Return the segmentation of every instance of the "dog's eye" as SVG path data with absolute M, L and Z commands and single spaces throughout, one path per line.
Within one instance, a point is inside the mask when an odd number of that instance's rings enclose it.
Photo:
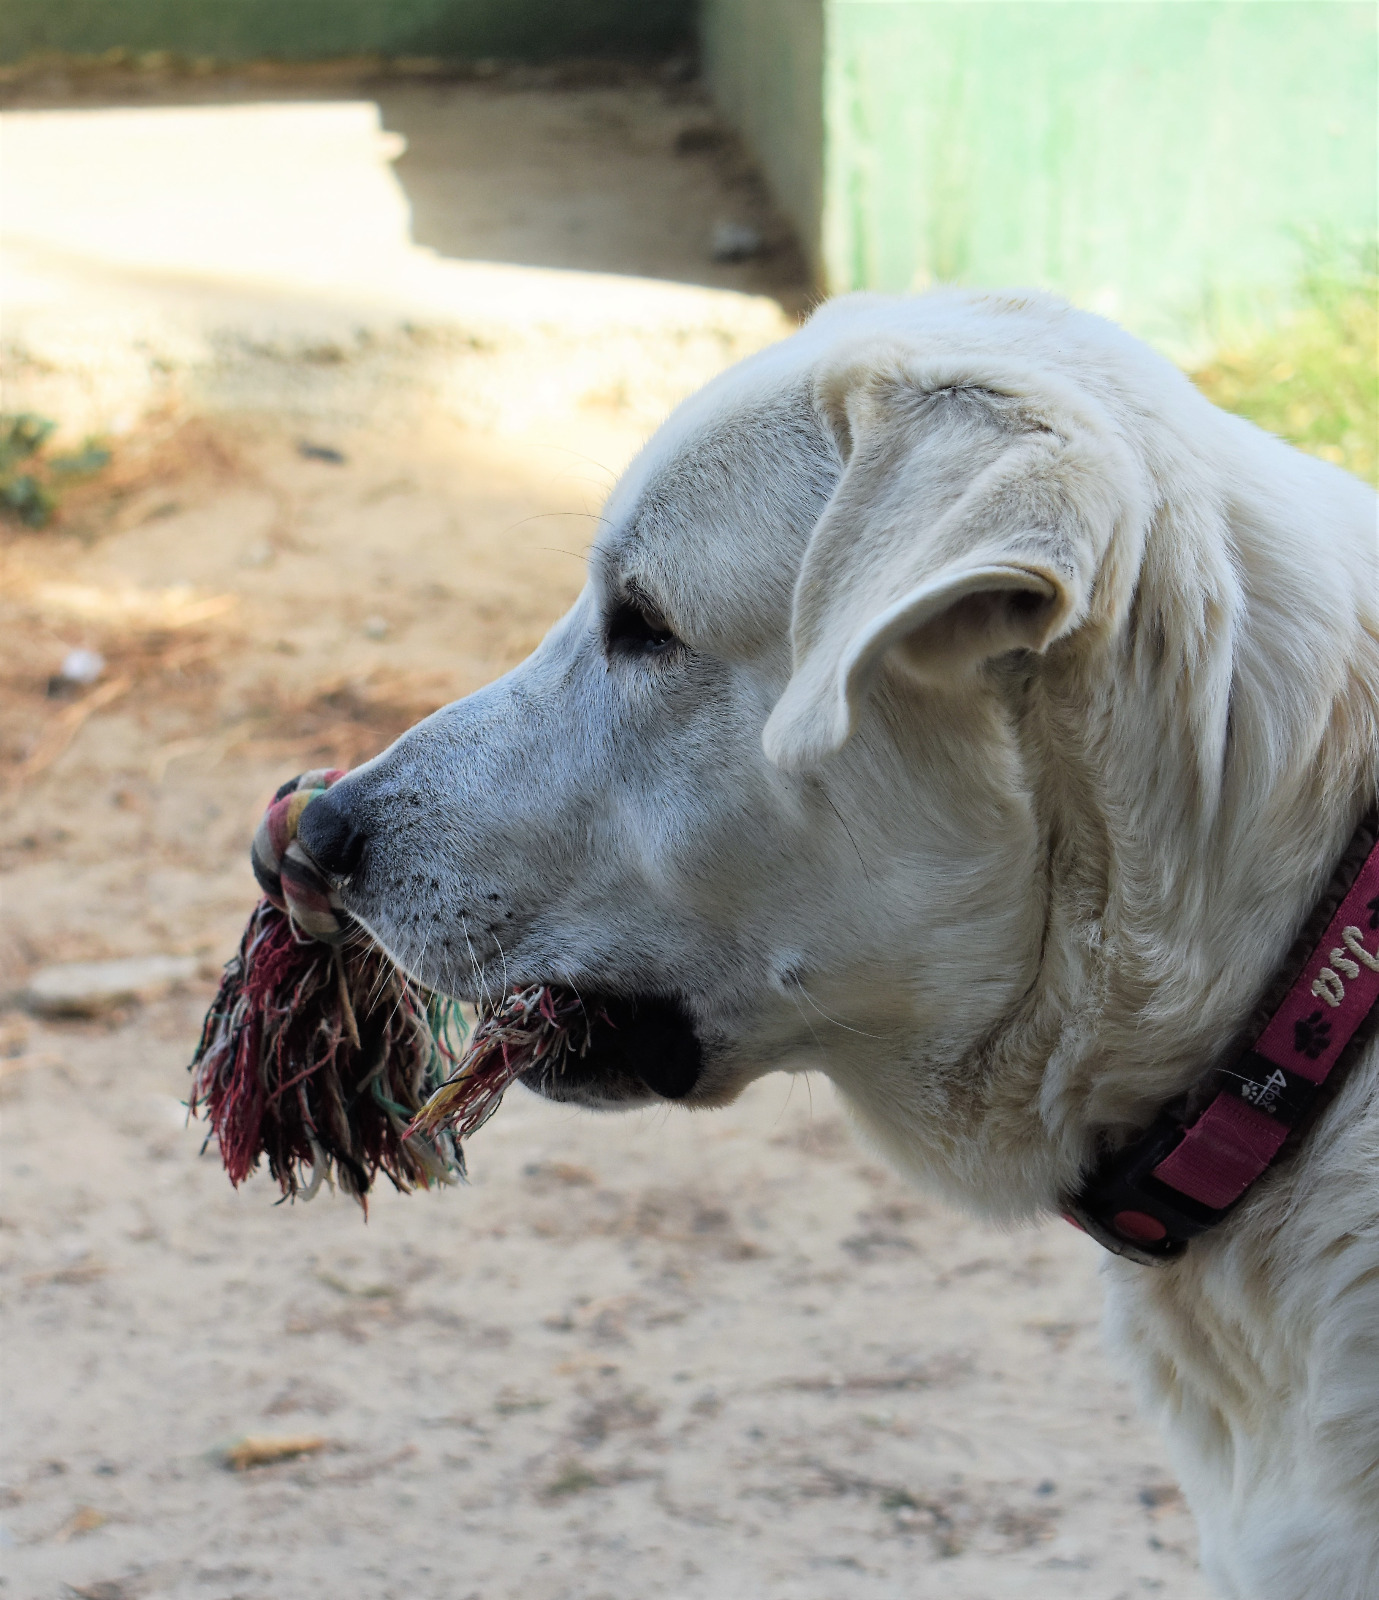
M 664 654 L 677 643 L 676 637 L 662 618 L 649 607 L 625 599 L 616 604 L 607 621 L 606 639 L 609 655 L 646 656 Z

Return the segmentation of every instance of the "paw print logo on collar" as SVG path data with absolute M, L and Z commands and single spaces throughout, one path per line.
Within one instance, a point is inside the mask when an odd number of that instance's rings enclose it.
M 1316 1010 L 1306 1017 L 1296 1021 L 1294 1025 L 1294 1050 L 1311 1060 L 1317 1059 L 1328 1046 L 1332 1023 L 1324 1019 L 1322 1011 Z

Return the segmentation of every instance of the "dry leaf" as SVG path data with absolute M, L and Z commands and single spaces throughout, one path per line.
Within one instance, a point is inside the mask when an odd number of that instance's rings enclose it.
M 80 1506 L 62 1526 L 54 1536 L 57 1542 L 62 1542 L 97 1531 L 110 1520 L 108 1515 L 91 1506 Z
M 218 1453 L 221 1464 L 233 1471 L 243 1471 L 321 1452 L 328 1442 L 321 1435 L 298 1435 L 247 1435 L 237 1440 Z

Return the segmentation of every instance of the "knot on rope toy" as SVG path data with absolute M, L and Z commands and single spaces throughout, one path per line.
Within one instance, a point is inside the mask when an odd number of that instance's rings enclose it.
M 303 773 L 279 788 L 258 826 L 251 849 L 251 864 L 264 896 L 252 913 L 237 955 L 227 964 L 193 1059 L 190 1112 L 206 1115 L 231 1182 L 238 1187 L 264 1157 L 285 1198 L 312 1198 L 323 1182 L 334 1181 L 362 1203 L 380 1170 L 403 1192 L 465 1177 L 462 1142 L 494 1113 L 511 1081 L 537 1065 L 558 1068 L 568 1053 L 588 1049 L 590 1022 L 577 998 L 536 984 L 482 1006 L 471 1043 L 459 1004 L 417 985 L 353 921 L 296 836 L 305 807 L 346 774 L 335 768 Z
M 298 928 L 310 937 L 329 944 L 342 944 L 350 932 L 350 919 L 334 904 L 331 888 L 297 839 L 298 825 L 307 805 L 346 774 L 343 769 L 317 769 L 302 774 L 279 788 L 259 824 L 251 848 L 251 864 L 260 888 L 275 907 L 288 913 Z

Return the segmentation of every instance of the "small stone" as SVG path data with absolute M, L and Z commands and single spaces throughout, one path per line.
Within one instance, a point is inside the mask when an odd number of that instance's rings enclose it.
M 364 620 L 363 631 L 368 638 L 375 640 L 382 640 L 387 636 L 390 630 L 386 619 L 378 615 L 373 615 Z
M 714 262 L 729 263 L 747 260 L 762 253 L 764 246 L 764 239 L 760 230 L 749 224 L 723 220 L 713 230 L 710 253 Z
M 129 1003 L 151 999 L 195 976 L 198 964 L 194 957 L 157 955 L 108 961 L 58 964 L 41 970 L 32 977 L 20 997 L 24 1005 L 37 1015 L 56 1018 L 94 1017 Z
M 105 658 L 99 653 L 90 649 L 76 648 L 67 652 L 58 672 L 49 678 L 47 691 L 50 698 L 69 698 L 81 689 L 91 686 L 99 680 L 104 673 L 107 665 Z
M 298 454 L 305 459 L 333 465 L 345 465 L 348 458 L 343 452 L 334 447 L 317 443 L 304 439 L 298 441 L 297 448 Z M 318 360 L 323 358 L 318 354 Z
M 105 658 L 99 653 L 89 649 L 77 648 L 69 651 L 63 661 L 60 671 L 61 677 L 73 683 L 85 686 L 95 683 L 102 675 L 106 666 Z

